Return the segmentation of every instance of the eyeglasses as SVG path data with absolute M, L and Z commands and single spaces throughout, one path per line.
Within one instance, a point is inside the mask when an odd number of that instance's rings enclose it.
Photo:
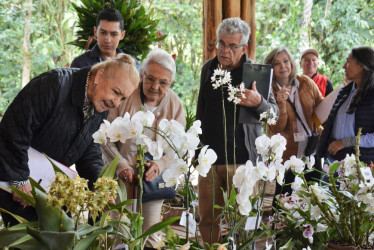
M 145 77 L 146 75 L 145 79 L 146 83 L 149 83 L 153 85 L 153 84 L 157 82 L 161 85 L 168 85 L 169 83 L 169 81 L 164 80 L 160 80 L 154 77 L 149 75 L 144 72 Z
M 240 48 L 244 46 L 244 44 L 241 45 L 231 44 L 226 45 L 223 41 L 218 40 L 217 39 L 216 44 L 217 49 L 224 49 L 228 48 L 232 51 L 234 51 L 236 49 Z

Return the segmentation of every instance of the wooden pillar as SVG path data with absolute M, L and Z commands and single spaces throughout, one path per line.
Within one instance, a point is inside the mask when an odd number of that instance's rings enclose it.
M 249 45 L 248 49 L 247 54 L 251 59 L 255 59 L 256 40 L 255 37 L 256 32 L 255 11 L 255 0 L 204 0 L 203 3 L 203 62 L 207 61 L 208 59 L 213 58 L 216 54 L 215 42 L 217 38 L 216 35 L 216 30 L 219 24 L 224 19 L 231 17 L 239 17 L 248 23 L 251 29 L 251 35 L 248 43 Z

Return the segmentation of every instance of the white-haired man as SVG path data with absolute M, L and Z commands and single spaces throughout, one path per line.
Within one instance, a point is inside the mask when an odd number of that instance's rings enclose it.
M 255 139 L 262 134 L 261 122 L 258 120 L 261 113 L 271 108 L 276 112 L 277 116 L 279 111 L 273 96 L 271 93 L 268 101 L 257 92 L 255 83 L 252 84 L 252 90 L 246 89 L 245 92 L 246 99 L 242 98 L 235 115 L 233 103 L 228 101 L 226 97 L 222 98 L 221 91 L 213 89 L 211 79 L 214 70 L 219 67 L 225 70 L 230 71 L 232 79 L 231 84 L 237 86 L 242 82 L 243 62 L 250 62 L 245 53 L 248 48 L 248 42 L 250 34 L 250 29 L 247 23 L 239 18 L 229 18 L 222 21 L 217 30 L 217 56 L 207 61 L 204 65 L 201 72 L 200 88 L 196 115 L 196 119 L 201 120 L 202 124 L 202 131 L 201 142 L 215 150 L 218 156 L 217 160 L 206 177 L 199 177 L 198 189 L 199 197 L 199 207 L 200 219 L 199 228 L 204 242 L 219 242 L 219 210 L 215 209 L 213 214 L 213 188 L 214 190 L 214 203 L 223 207 L 224 203 L 223 195 L 221 188 L 226 191 L 231 189 L 232 179 L 234 172 L 234 151 L 237 165 L 245 164 L 247 160 L 256 161 L 257 155 L 255 144 Z M 228 174 L 229 180 L 227 178 L 225 155 L 224 120 L 222 106 L 223 100 L 225 103 L 226 121 L 227 143 Z M 249 113 L 251 115 L 240 116 L 241 112 Z M 212 185 L 211 176 L 212 172 L 214 177 L 214 185 Z M 213 225 L 212 236 L 211 233 L 211 225 Z M 235 145 L 234 142 L 234 130 L 235 132 Z M 227 180 L 229 184 L 227 188 Z

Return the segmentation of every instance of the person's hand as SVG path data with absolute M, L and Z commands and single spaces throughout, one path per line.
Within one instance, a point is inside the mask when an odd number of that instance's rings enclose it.
M 324 127 L 321 125 L 319 126 L 318 126 L 316 130 L 319 135 L 321 135 L 323 131 Z
M 277 103 L 284 103 L 289 98 L 290 94 L 290 89 L 286 87 L 281 87 L 283 88 L 279 90 L 279 91 L 275 93 L 275 98 Z
M 127 169 L 129 168 L 125 169 L 118 174 L 118 176 L 122 181 L 126 181 L 130 183 L 132 183 L 133 179 L 134 173 L 133 169 Z
M 147 162 L 146 161 L 145 166 L 149 168 L 148 169 L 145 174 L 146 179 L 144 180 L 148 181 L 151 181 L 155 179 L 160 173 L 159 169 L 156 163 L 154 162 Z
M 328 147 L 327 151 L 328 151 L 330 155 L 334 155 L 339 151 L 344 148 L 343 143 L 343 141 L 341 140 L 337 140 L 330 143 L 330 145 Z
M 239 94 L 239 98 L 241 99 L 241 102 L 238 104 L 249 107 L 257 107 L 261 104 L 262 100 L 262 97 L 258 92 L 256 88 L 256 84 L 255 80 L 252 84 L 252 90 L 246 89 L 244 91 L 245 98 L 240 95 Z
M 28 195 L 32 196 L 31 192 L 32 188 L 30 183 L 27 183 L 27 184 L 18 188 L 21 191 L 28 194 Z M 13 201 L 20 203 L 22 206 L 26 206 L 28 205 L 18 194 L 14 193 L 13 194 Z

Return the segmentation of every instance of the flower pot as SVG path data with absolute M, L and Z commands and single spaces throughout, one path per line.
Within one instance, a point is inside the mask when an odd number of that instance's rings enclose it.
M 343 245 L 336 243 L 332 242 L 328 242 L 328 244 L 326 246 L 326 250 L 371 250 L 369 249 L 373 250 L 373 248 L 362 248 L 353 246 Z

